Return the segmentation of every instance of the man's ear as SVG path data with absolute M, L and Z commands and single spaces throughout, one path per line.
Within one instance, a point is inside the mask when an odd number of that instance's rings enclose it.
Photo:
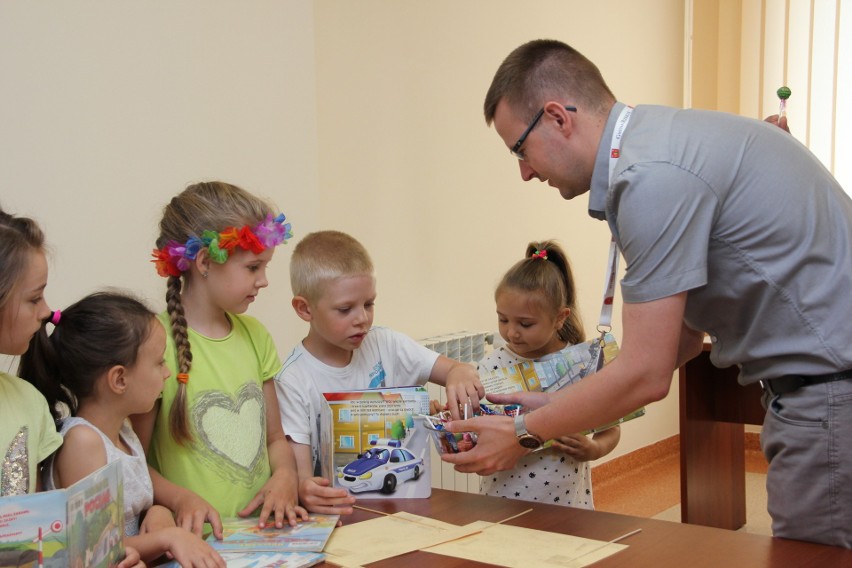
M 127 381 L 126 368 L 122 365 L 115 365 L 107 371 L 107 386 L 110 391 L 116 394 L 123 395 L 127 388 Z
M 572 112 L 566 110 L 564 104 L 554 101 L 550 101 L 544 104 L 544 113 L 557 124 L 564 135 L 570 135 L 573 130 L 574 123 L 573 122 L 574 117 Z
M 304 296 L 295 296 L 291 303 L 296 313 L 303 321 L 310 322 L 312 319 L 312 309 L 309 301 Z

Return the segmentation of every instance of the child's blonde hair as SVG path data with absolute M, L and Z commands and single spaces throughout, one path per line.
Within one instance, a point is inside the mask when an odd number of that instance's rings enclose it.
M 219 232 L 228 227 L 256 226 L 275 213 L 271 204 L 234 185 L 218 181 L 191 184 L 165 207 L 160 225 L 160 235 L 156 242 L 157 249 L 164 249 L 170 242 L 185 243 L 191 236 L 200 239 L 205 231 Z M 182 280 L 180 276 L 169 275 L 168 279 L 166 297 L 171 330 L 177 353 L 177 365 L 176 374 L 187 376 L 193 364 L 185 314 L 181 299 Z M 172 436 L 180 444 L 186 444 L 192 440 L 187 410 L 186 387 L 185 382 L 180 382 L 169 416 L 169 425 Z
M 563 308 L 569 308 L 570 312 L 563 325 L 558 331 L 558 335 L 561 340 L 571 344 L 581 343 L 586 339 L 576 305 L 576 292 L 573 276 L 567 256 L 555 240 L 542 241 L 528 243 L 524 259 L 512 266 L 499 283 L 495 292 L 495 300 L 505 289 L 513 289 L 534 295 L 543 303 L 543 307 L 555 314 Z
M 362 244 L 348 234 L 339 231 L 327 230 L 307 234 L 294 248 L 290 262 L 290 272 L 291 286 L 294 296 L 302 296 L 312 302 L 316 301 L 321 295 L 325 284 L 337 278 L 364 275 L 373 275 L 373 264 L 367 251 Z

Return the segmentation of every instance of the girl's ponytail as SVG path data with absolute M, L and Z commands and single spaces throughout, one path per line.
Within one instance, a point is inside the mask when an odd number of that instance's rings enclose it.
M 30 341 L 29 349 L 21 356 L 17 375 L 34 385 L 45 398 L 51 413 L 59 429 L 59 422 L 62 416 L 60 403 L 66 405 L 72 415 L 76 413 L 77 407 L 77 399 L 63 385 L 63 368 L 61 355 L 57 350 L 52 337 L 57 337 L 62 333 L 57 324 L 50 337 L 46 328 L 49 318 Z

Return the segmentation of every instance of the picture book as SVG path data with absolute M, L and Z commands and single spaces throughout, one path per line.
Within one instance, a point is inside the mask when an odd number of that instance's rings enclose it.
M 429 415 L 429 396 L 425 387 L 403 387 L 359 391 L 324 393 L 326 403 L 320 417 L 322 475 L 330 480 L 333 486 L 345 488 L 360 499 L 397 497 L 408 498 L 425 498 L 431 496 L 430 440 L 419 415 Z
M 228 568 L 304 568 L 321 564 L 325 560 L 326 554 L 312 552 L 251 552 L 243 552 L 239 553 L 221 553 Z M 162 568 L 182 568 L 175 560 L 160 567 Z
M 598 370 L 617 356 L 619 349 L 615 338 L 608 332 L 600 337 L 545 356 L 535 361 L 526 361 L 516 365 L 497 368 L 480 368 L 480 379 L 487 393 L 505 394 L 523 391 L 536 391 L 553 392 L 578 381 Z M 587 434 L 604 430 L 621 423 L 645 415 L 643 407 L 615 421 L 583 432 Z
M 25 495 L 0 498 L 0 567 L 35 566 L 54 567 L 81 566 L 100 568 L 115 566 L 123 557 L 124 515 L 121 467 L 118 461 L 103 467 L 66 489 Z
M 219 552 L 321 552 L 339 520 L 339 515 L 311 514 L 308 520 L 299 522 L 297 526 L 286 525 L 279 529 L 273 525 L 259 529 L 256 518 L 229 518 L 223 520 L 223 539 L 219 540 L 211 535 L 208 539 L 209 544 Z

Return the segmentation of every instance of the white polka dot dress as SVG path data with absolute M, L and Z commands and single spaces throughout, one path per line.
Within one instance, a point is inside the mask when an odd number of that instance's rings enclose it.
M 589 462 L 578 462 L 561 451 L 553 449 L 546 449 L 523 456 L 512 470 L 498 472 L 481 478 L 480 493 L 486 495 L 589 509 L 594 509 Z M 514 365 L 527 360 L 502 346 L 488 354 L 478 365 L 488 368 L 498 368 Z

